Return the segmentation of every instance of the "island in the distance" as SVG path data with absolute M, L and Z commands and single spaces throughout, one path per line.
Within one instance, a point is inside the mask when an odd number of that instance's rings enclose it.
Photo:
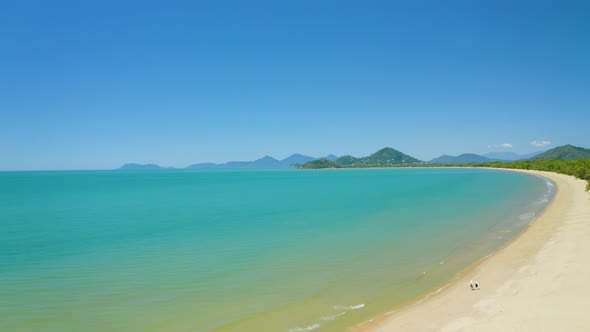
M 142 164 L 132 163 L 129 163 L 125 164 L 118 169 L 123 170 L 151 170 L 170 169 L 174 169 L 174 167 L 163 167 L 156 164 Z
M 498 165 L 503 165 L 509 167 L 509 165 L 519 165 L 519 168 L 525 168 L 538 161 L 557 160 L 565 161 L 570 160 L 590 159 L 590 149 L 568 145 L 564 145 L 542 152 L 537 152 L 526 155 L 516 155 L 510 156 L 512 160 L 502 159 L 491 156 L 486 157 L 479 155 L 469 153 L 456 156 L 443 155 L 427 162 L 421 161 L 417 159 L 392 148 L 386 147 L 367 157 L 359 158 L 351 156 L 343 156 L 333 160 L 328 160 L 322 159 L 310 161 L 302 164 L 296 164 L 295 166 L 302 169 L 343 168 L 393 167 L 404 167 L 421 166 L 426 167 L 449 166 L 479 166 L 498 167 Z
M 395 167 L 428 167 L 451 166 L 500 167 L 547 170 L 560 167 L 565 169 L 576 168 L 570 174 L 579 174 L 578 168 L 571 165 L 560 166 L 554 161 L 549 167 L 547 163 L 538 163 L 538 161 L 557 160 L 565 161 L 569 160 L 590 159 L 590 149 L 568 145 L 564 145 L 543 152 L 541 151 L 520 155 L 514 153 L 504 152 L 491 153 L 483 155 L 467 153 L 456 156 L 444 155 L 429 161 L 423 161 L 389 147 L 384 148 L 366 157 L 359 158 L 348 155 L 337 157 L 331 154 L 325 157 L 317 158 L 300 154 L 294 154 L 282 160 L 268 156 L 252 161 L 233 161 L 218 164 L 209 162 L 189 165 L 185 169 L 268 169 L 293 167 L 303 169 L 348 168 Z M 176 169 L 173 167 L 164 167 L 154 164 L 139 164 L 132 163 L 121 166 L 119 170 L 143 170 Z
M 349 155 L 340 157 L 335 160 L 329 160 L 323 159 L 310 161 L 299 165 L 295 165 L 296 167 L 304 169 L 335 168 L 342 168 L 346 167 L 351 168 L 380 167 L 384 167 L 405 166 L 423 164 L 424 162 L 420 160 L 389 147 L 386 147 L 366 157 L 358 158 Z
M 292 167 L 294 165 L 298 165 L 315 160 L 328 160 L 332 161 L 337 159 L 337 156 L 331 154 L 327 156 L 318 158 L 296 153 L 284 159 L 279 160 L 270 156 L 266 156 L 253 161 L 231 161 L 219 164 L 210 162 L 192 164 L 184 168 L 187 169 L 263 169 L 286 168 Z M 148 164 L 128 163 L 117 169 L 120 170 L 153 170 L 176 169 L 173 167 L 163 167 L 156 164 Z

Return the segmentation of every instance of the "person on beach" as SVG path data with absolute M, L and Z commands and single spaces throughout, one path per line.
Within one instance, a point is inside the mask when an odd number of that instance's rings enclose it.
M 471 289 L 474 290 L 474 283 L 472 279 L 469 283 Z
M 477 281 L 475 281 L 475 289 L 479 290 L 479 285 Z

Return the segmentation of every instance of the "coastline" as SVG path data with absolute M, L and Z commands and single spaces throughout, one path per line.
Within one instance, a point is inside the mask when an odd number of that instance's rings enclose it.
M 586 285 L 590 277 L 590 267 L 585 266 L 590 253 L 590 225 L 583 222 L 590 221 L 590 198 L 585 189 L 585 181 L 567 175 L 538 171 L 502 169 L 508 171 L 522 172 L 547 178 L 556 185 L 556 192 L 553 199 L 543 212 L 528 228 L 490 256 L 484 258 L 461 272 L 448 283 L 411 304 L 386 313 L 351 328 L 354 331 L 386 332 L 391 331 L 491 331 L 538 330 L 587 330 L 590 326 L 590 318 L 585 311 L 590 305 L 590 286 Z M 480 281 L 480 291 L 470 291 L 468 284 L 471 279 Z

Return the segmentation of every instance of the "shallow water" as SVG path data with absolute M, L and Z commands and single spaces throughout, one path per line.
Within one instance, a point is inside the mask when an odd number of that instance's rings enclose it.
M 0 331 L 288 331 L 338 331 L 368 319 L 445 283 L 458 271 L 498 248 L 527 226 L 552 198 L 552 185 L 541 178 L 525 174 L 492 170 L 462 169 L 357 169 L 353 170 L 142 171 L 0 172 Z

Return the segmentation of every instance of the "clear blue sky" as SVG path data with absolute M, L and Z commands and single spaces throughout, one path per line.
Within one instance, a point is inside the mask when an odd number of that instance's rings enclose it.
M 586 1 L 309 1 L 132 1 L 4 1 L 0 8 L 0 169 L 112 169 L 130 161 L 180 167 L 206 161 L 252 160 L 268 154 L 281 159 L 295 152 L 315 156 L 330 154 L 364 156 L 387 145 L 424 160 L 444 154 L 481 153 L 496 151 L 530 152 L 569 143 L 590 148 L 590 2 Z M 552 142 L 541 148 L 530 144 L 534 141 Z

